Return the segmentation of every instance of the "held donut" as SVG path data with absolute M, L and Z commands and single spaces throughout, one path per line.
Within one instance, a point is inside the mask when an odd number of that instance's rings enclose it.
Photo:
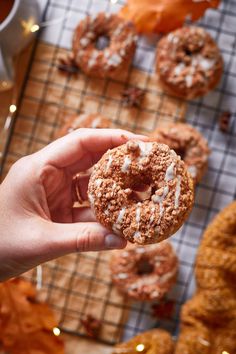
M 198 97 L 206 94 L 217 85 L 222 75 L 223 67 L 223 60 L 218 47 L 210 35 L 204 29 L 197 27 L 184 27 L 168 34 L 159 41 L 157 48 L 157 57 L 156 68 L 160 82 L 166 90 L 170 93 L 183 98 L 190 99 Z
M 178 230 L 190 213 L 193 203 L 193 181 L 185 166 L 184 162 L 168 146 L 154 142 L 130 141 L 123 145 L 107 151 L 100 160 L 94 167 L 89 183 L 88 194 L 91 205 L 99 222 L 109 229 L 118 234 L 123 235 L 126 239 L 132 243 L 145 244 L 159 242 L 170 236 Z
M 147 301 L 160 300 L 170 289 L 175 282 L 177 277 L 178 265 L 178 260 L 174 251 L 170 243 L 164 241 L 160 243 L 143 247 L 132 246 L 132 248 L 121 251 L 114 252 L 114 256 L 112 257 L 110 266 L 111 268 L 112 280 L 122 294 L 126 295 L 131 298 L 140 301 Z
M 174 343 L 172 339 L 170 334 L 166 331 L 161 329 L 153 329 L 139 334 L 128 341 L 123 343 L 118 344 L 112 349 L 112 354 L 135 354 L 139 352 L 147 354 L 173 354 L 174 350 Z
M 111 126 L 111 122 L 106 118 L 101 115 L 96 113 L 94 114 L 88 113 L 90 114 L 86 114 L 74 115 L 68 118 L 67 120 L 57 133 L 57 137 L 61 137 L 77 129 L 82 128 L 98 128 L 96 129 L 103 128 L 110 128 Z
M 167 123 L 162 125 L 156 129 L 152 136 L 156 141 L 167 145 L 177 153 L 182 159 L 185 163 L 193 179 L 195 184 L 201 180 L 207 169 L 208 163 L 208 157 L 210 153 L 207 142 L 203 136 L 194 128 L 187 124 L 181 123 Z
M 123 68 L 132 59 L 136 46 L 137 38 L 138 38 L 133 25 L 129 22 L 125 21 L 116 15 L 112 14 L 99 13 L 95 17 L 91 16 L 88 16 L 83 20 L 79 24 L 75 30 L 73 38 L 73 51 L 76 63 L 88 75 L 100 77 L 112 77 L 120 73 Z M 96 46 L 98 39 L 104 37 L 109 41 L 108 46 L 101 50 Z

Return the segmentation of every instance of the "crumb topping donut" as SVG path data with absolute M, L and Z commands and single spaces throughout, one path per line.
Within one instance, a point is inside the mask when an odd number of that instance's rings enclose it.
M 140 352 L 147 354 L 173 354 L 174 350 L 174 343 L 172 339 L 170 334 L 166 331 L 161 329 L 153 329 L 148 331 L 141 333 L 137 335 L 128 341 L 118 344 L 113 347 L 112 354 L 134 354 Z
M 117 74 L 132 58 L 136 47 L 136 43 L 138 38 L 134 27 L 131 23 L 124 20 L 115 14 L 100 13 L 95 16 L 88 16 L 83 20 L 79 24 L 75 30 L 73 38 L 73 51 L 76 63 L 86 73 L 93 76 L 102 77 L 111 77 Z M 99 38 L 107 38 L 108 46 L 100 50 L 97 45 Z
M 204 95 L 218 84 L 223 72 L 223 61 L 222 56 L 215 42 L 210 35 L 203 28 L 195 27 L 184 27 L 170 33 L 161 39 L 157 47 L 157 56 L 156 69 L 161 83 L 166 90 L 172 94 L 176 95 L 183 98 L 190 99 Z
M 164 241 L 160 243 L 152 245 L 148 245 L 144 247 L 140 246 L 133 246 L 121 251 L 115 251 L 110 264 L 112 279 L 113 282 L 121 293 L 133 299 L 140 301 L 147 301 L 160 300 L 170 289 L 175 282 L 177 277 L 178 265 L 178 259 L 170 243 Z
M 88 194 L 91 206 L 95 213 L 97 220 L 106 227 L 116 233 L 122 235 L 131 243 L 144 244 L 159 242 L 170 236 L 178 230 L 190 213 L 193 203 L 193 181 L 183 161 L 166 145 L 153 142 L 130 141 L 123 145 L 107 151 L 103 156 L 99 162 L 95 165 L 89 181 Z
M 96 129 L 103 128 L 109 128 L 111 127 L 111 123 L 109 119 L 99 114 L 95 113 L 91 114 L 90 112 L 89 114 L 85 114 L 73 115 L 67 119 L 63 126 L 62 126 L 58 132 L 57 137 L 61 137 L 77 129 L 82 128 L 98 128 Z
M 189 125 L 184 123 L 165 123 L 158 127 L 152 135 L 152 136 L 156 141 L 167 145 L 177 153 L 182 159 L 185 163 L 193 179 L 195 184 L 199 182 L 202 178 L 206 171 L 208 163 L 208 157 L 210 153 L 207 142 L 205 139 L 196 129 Z

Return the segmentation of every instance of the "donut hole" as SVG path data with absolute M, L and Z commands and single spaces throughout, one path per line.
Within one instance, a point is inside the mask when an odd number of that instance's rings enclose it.
M 141 182 L 136 183 L 131 186 L 132 193 L 130 195 L 130 199 L 141 202 L 141 201 L 150 200 L 152 194 L 152 188 L 149 182 L 150 181 L 145 181 L 145 183 Z
M 173 150 L 177 153 L 176 154 L 180 156 L 182 160 L 184 160 L 186 156 L 186 150 L 185 149 L 180 147 L 181 148 L 177 148 Z
M 154 267 L 152 263 L 151 263 L 149 258 L 147 257 L 141 257 L 139 261 L 137 263 L 137 274 L 140 275 L 145 275 L 150 274 L 154 271 Z
M 184 50 L 185 55 L 188 56 L 192 56 L 193 53 L 192 52 L 188 47 L 185 47 Z
M 96 49 L 102 51 L 110 46 L 110 40 L 109 36 L 106 35 L 106 34 L 102 34 L 98 36 L 95 40 L 95 45 Z

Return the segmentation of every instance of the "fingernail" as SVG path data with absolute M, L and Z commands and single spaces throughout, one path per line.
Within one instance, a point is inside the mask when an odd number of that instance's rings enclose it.
M 126 240 L 123 238 L 114 234 L 109 234 L 105 236 L 105 247 L 108 249 L 112 249 L 121 248 L 125 247 L 126 243 Z

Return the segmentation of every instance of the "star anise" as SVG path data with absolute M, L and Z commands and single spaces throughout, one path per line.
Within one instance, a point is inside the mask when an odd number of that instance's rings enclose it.
M 99 334 L 101 327 L 102 322 L 91 315 L 89 313 L 84 319 L 80 319 L 81 324 L 84 328 L 87 335 L 92 338 L 96 338 L 100 335 Z
M 75 74 L 79 72 L 79 68 L 75 60 L 73 55 L 71 54 L 70 54 L 66 56 L 68 57 L 62 58 L 64 57 L 59 58 L 59 63 L 57 67 L 59 71 L 65 72 L 71 74 Z
M 125 106 L 130 107 L 140 107 L 141 104 L 145 94 L 145 90 L 141 89 L 137 87 L 131 87 L 127 89 L 125 89 L 122 93 L 122 102 Z
M 155 304 L 152 305 L 152 317 L 156 317 L 160 319 L 164 319 L 171 318 L 173 314 L 175 305 L 175 302 L 172 300 L 163 300 L 162 302 Z
M 222 113 L 219 119 L 219 129 L 223 132 L 228 132 L 230 123 L 231 116 L 231 112 L 227 111 Z

